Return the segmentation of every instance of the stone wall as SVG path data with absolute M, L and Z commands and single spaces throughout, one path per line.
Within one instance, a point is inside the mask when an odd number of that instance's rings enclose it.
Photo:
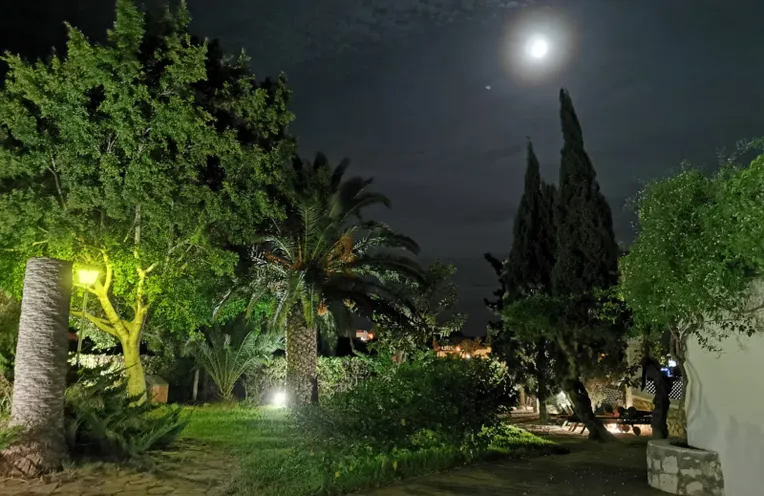
M 650 440 L 647 450 L 648 478 L 650 486 L 671 494 L 691 496 L 724 496 L 724 483 L 718 453 L 674 445 L 668 440 Z

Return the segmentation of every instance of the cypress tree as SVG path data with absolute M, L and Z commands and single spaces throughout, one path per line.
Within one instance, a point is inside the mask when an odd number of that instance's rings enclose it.
M 551 286 L 551 272 L 555 264 L 554 243 L 555 236 L 549 201 L 546 195 L 550 190 L 548 186 L 541 182 L 539 164 L 532 145 L 529 139 L 527 146 L 527 164 L 525 178 L 525 187 L 515 219 L 513 231 L 513 242 L 509 255 L 506 272 L 509 297 L 513 299 L 539 292 L 547 292 Z
M 554 265 L 554 240 L 553 209 L 554 187 L 541 182 L 539 163 L 529 139 L 527 147 L 527 161 L 524 190 L 514 222 L 513 231 L 513 241 L 507 262 L 501 265 L 494 257 L 485 256 L 500 277 L 501 290 L 493 294 L 500 297 L 498 302 L 486 302 L 494 311 L 501 311 L 504 305 L 535 294 L 548 294 L 551 290 L 551 272 Z M 549 371 L 549 361 L 550 344 L 543 336 L 530 340 L 519 339 L 511 328 L 502 328 L 501 323 L 492 323 L 493 330 L 496 334 L 493 345 L 511 368 L 516 372 L 518 382 L 526 382 L 530 378 L 534 378 L 534 392 L 539 401 L 541 420 L 547 419 L 545 404 L 553 384 Z
M 576 414 L 587 426 L 593 439 L 605 440 L 612 437 L 594 415 L 590 398 L 582 380 L 585 367 L 602 355 L 619 336 L 599 332 L 591 327 L 591 311 L 597 304 L 595 289 L 608 289 L 617 283 L 619 249 L 614 236 L 611 210 L 599 187 L 591 161 L 584 148 L 583 134 L 569 94 L 564 88 L 560 90 L 560 113 L 564 143 L 561 153 L 559 186 L 554 206 L 554 215 L 556 230 L 556 260 L 551 277 L 552 294 L 563 304 L 565 316 L 556 336 L 558 356 L 568 362 L 562 378 L 562 386 L 573 402 Z
M 554 294 L 560 296 L 588 294 L 595 288 L 607 289 L 617 283 L 618 257 L 619 249 L 615 240 L 611 210 L 599 187 L 591 161 L 584 148 L 583 134 L 569 94 L 566 89 L 560 89 L 560 113 L 564 143 L 562 150 L 558 192 L 554 212 L 557 231 L 557 257 L 551 279 Z

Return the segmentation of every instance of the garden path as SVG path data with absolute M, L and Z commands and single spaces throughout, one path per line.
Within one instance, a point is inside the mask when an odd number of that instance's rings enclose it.
M 154 470 L 138 470 L 110 464 L 86 465 L 77 469 L 34 480 L 0 479 L 0 496 L 212 496 L 224 493 L 234 467 L 238 465 L 235 461 L 214 453 L 202 446 L 188 441 L 181 441 L 175 451 L 165 452 L 154 458 Z
M 510 459 L 476 465 L 446 473 L 435 474 L 366 493 L 366 496 L 490 496 L 496 495 L 531 496 L 658 496 L 664 494 L 647 486 L 646 472 L 646 438 L 629 435 L 618 435 L 619 442 L 605 445 L 590 442 L 581 436 L 558 431 L 548 436 L 571 450 L 570 454 L 516 460 Z

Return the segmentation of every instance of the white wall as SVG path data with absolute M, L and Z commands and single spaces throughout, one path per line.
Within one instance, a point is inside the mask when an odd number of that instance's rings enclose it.
M 718 344 L 725 351 L 718 353 L 705 351 L 693 340 L 689 343 L 688 354 L 691 382 L 687 407 L 688 441 L 691 446 L 719 452 L 725 483 L 725 496 L 764 496 L 764 336 L 756 335 L 750 338 L 743 336 L 729 338 Z

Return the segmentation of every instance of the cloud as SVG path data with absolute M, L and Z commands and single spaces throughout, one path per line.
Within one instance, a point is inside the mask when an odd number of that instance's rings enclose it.
M 325 0 L 321 2 L 306 0 L 255 0 L 246 3 L 240 0 L 217 0 L 217 14 L 197 18 L 194 23 L 204 32 L 245 48 L 255 61 L 274 61 L 273 55 L 277 54 L 282 65 L 293 67 L 323 57 L 339 55 L 365 45 L 398 39 L 431 26 L 438 26 L 482 17 L 487 18 L 531 4 L 531 0 L 514 1 L 500 0 L 386 0 Z

